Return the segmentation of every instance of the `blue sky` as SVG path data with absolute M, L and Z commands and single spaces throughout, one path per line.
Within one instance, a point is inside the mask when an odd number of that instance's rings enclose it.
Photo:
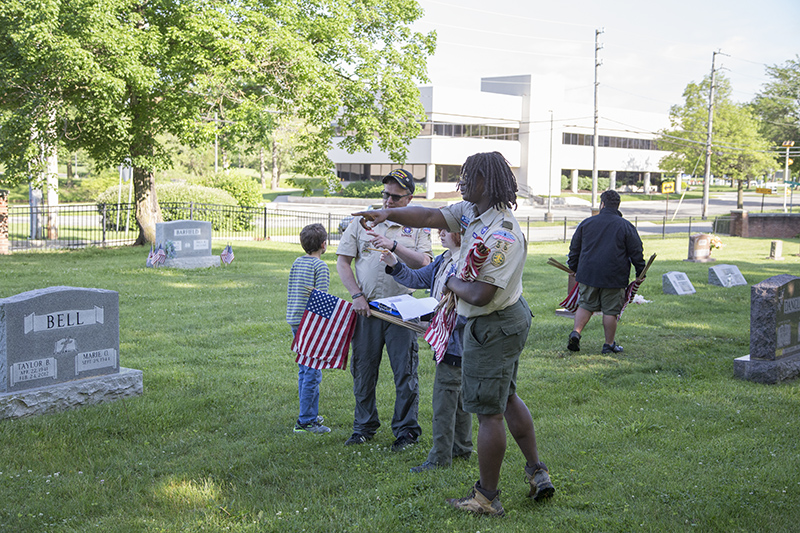
M 800 55 L 800 0 L 706 0 L 658 2 L 618 0 L 550 0 L 546 2 L 533 0 L 418 0 L 426 14 L 414 27 L 419 31 L 438 31 L 437 53 L 429 60 L 429 77 L 434 85 L 479 89 L 479 77 L 520 74 L 563 75 L 569 100 L 593 103 L 595 30 L 601 29 L 598 106 L 603 105 L 666 113 L 671 105 L 683 103 L 682 92 L 689 82 L 698 81 L 710 73 L 713 52 L 718 51 L 716 66 L 732 83 L 734 101 L 749 102 L 767 80 L 765 65 L 781 64 Z

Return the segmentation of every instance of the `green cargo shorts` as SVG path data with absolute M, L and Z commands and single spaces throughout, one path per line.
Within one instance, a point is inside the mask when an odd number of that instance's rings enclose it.
M 626 288 L 598 288 L 579 283 L 579 297 L 578 306 L 591 312 L 602 311 L 603 315 L 617 316 L 621 311 L 626 291 Z
M 471 413 L 488 415 L 501 414 L 505 412 L 508 399 L 515 391 L 519 357 L 526 342 L 531 323 L 532 314 L 526 301 L 521 297 L 515 304 L 487 315 L 468 319 L 464 332 L 462 370 L 463 374 L 462 385 L 463 409 Z

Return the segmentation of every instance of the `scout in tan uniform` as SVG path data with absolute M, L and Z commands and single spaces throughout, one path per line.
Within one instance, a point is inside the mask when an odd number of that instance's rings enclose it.
M 410 293 L 411 290 L 399 284 L 385 272 L 385 265 L 380 262 L 381 250 L 389 250 L 411 268 L 419 268 L 429 264 L 432 258 L 430 231 L 426 229 L 417 229 L 391 222 L 384 222 L 366 230 L 357 219 L 352 221 L 343 234 L 337 250 L 337 271 L 345 287 L 352 296 L 354 309 L 358 316 L 352 343 L 353 348 L 351 364 L 355 401 L 353 433 L 345 444 L 350 445 L 361 444 L 372 438 L 380 426 L 375 392 L 384 345 L 393 371 L 396 390 L 396 397 L 392 422 L 392 431 L 395 437 L 391 450 L 399 451 L 416 442 L 422 431 L 417 421 L 419 396 L 418 377 L 418 346 L 416 334 L 413 330 L 370 316 L 369 300 Z M 383 205 L 386 210 L 407 206 L 414 192 L 413 176 L 405 170 L 396 170 L 384 177 Z M 355 275 L 352 265 L 355 259 Z
M 528 246 L 510 207 L 516 205 L 516 181 L 507 162 L 499 152 L 470 155 L 462 167 L 459 185 L 464 201 L 439 210 L 419 207 L 356 213 L 376 224 L 389 220 L 408 225 L 450 229 L 463 232 L 461 255 L 463 259 L 476 239 L 482 239 L 491 252 L 474 282 L 468 282 L 451 276 L 446 287 L 459 297 L 458 313 L 467 317 L 462 365 L 464 410 L 477 414 L 480 425 L 477 442 L 480 476 L 468 497 L 447 500 L 452 507 L 476 513 L 502 516 L 504 511 L 499 499 L 498 483 L 506 446 L 506 423 L 511 434 L 527 461 L 525 472 L 530 488 L 529 496 L 537 500 L 552 496 L 554 488 L 545 465 L 539 461 L 533 421 L 528 408 L 516 393 L 516 380 L 519 357 L 526 341 L 531 321 L 531 312 L 522 295 L 522 274 Z

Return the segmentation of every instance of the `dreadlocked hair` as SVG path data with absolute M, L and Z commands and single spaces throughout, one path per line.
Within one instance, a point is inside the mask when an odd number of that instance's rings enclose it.
M 497 209 L 517 207 L 516 194 L 518 189 L 516 180 L 508 162 L 499 151 L 473 154 L 467 158 L 460 171 L 461 177 L 459 188 L 468 191 L 475 186 L 476 178 L 480 176 L 484 177 L 484 195 L 490 199 L 490 206 Z

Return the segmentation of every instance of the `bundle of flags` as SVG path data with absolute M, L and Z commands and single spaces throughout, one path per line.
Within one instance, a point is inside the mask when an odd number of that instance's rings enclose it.
M 297 355 L 296 362 L 315 369 L 346 369 L 348 353 L 355 327 L 356 316 L 351 303 L 313 288 L 311 293 L 291 348 Z
M 621 318 L 622 314 L 629 303 L 632 302 L 639 288 L 643 282 L 646 276 L 646 273 L 656 257 L 655 252 L 649 259 L 641 273 L 630 283 L 626 289 L 626 296 L 622 307 L 617 317 L 617 321 Z
M 220 255 L 221 261 L 225 264 L 229 264 L 234 260 L 234 254 L 232 248 L 229 243 L 223 250 Z
M 434 351 L 436 363 L 438 364 L 443 360 L 449 339 L 455 326 L 457 318 L 456 303 L 456 296 L 451 292 L 447 291 L 443 296 L 438 305 L 424 337 Z M 485 244 L 482 238 L 477 237 L 465 258 L 462 270 L 457 276 L 464 281 L 474 281 L 477 277 L 480 269 L 489 255 L 490 250 Z
M 148 255 L 146 262 L 146 267 L 157 267 L 164 264 L 167 258 L 167 254 L 162 245 L 159 244 L 158 248 L 154 248 L 152 244 L 151 249 Z
M 577 310 L 579 297 L 578 283 L 575 283 L 570 291 L 569 291 L 567 296 L 559 305 L 565 309 L 573 313 Z M 565 265 L 552 258 L 548 258 L 547 263 L 571 275 L 575 273 Z

